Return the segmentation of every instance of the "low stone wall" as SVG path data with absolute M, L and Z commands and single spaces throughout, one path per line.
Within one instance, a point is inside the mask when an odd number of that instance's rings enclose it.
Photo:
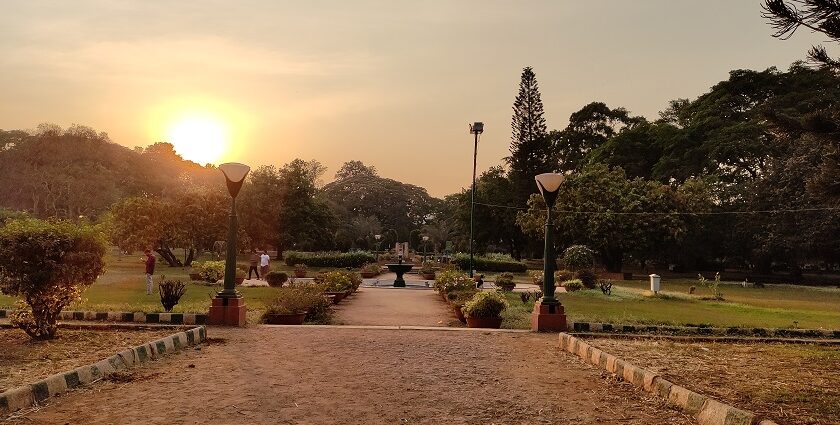
M 102 312 L 80 311 L 62 311 L 59 317 L 60 320 L 95 321 L 123 322 L 144 323 L 158 323 L 192 325 L 203 325 L 207 324 L 208 314 L 180 313 L 155 313 L 133 312 Z M 8 310 L 0 309 L 0 318 L 8 317 L 13 310 Z
M 177 333 L 121 352 L 98 362 L 51 376 L 35 383 L 8 390 L 0 394 L 0 413 L 7 414 L 38 404 L 51 397 L 77 387 L 95 382 L 121 370 L 127 369 L 139 364 L 154 360 L 187 347 L 198 344 L 206 340 L 206 329 L 203 325 L 186 331 Z
M 800 329 L 760 328 L 726 327 L 702 327 L 680 326 L 646 325 L 615 324 L 592 322 L 572 322 L 567 326 L 570 332 L 635 333 L 647 333 L 673 335 L 734 336 L 785 338 L 828 338 L 835 339 L 840 338 L 840 330 Z
M 754 413 L 731 406 L 690 390 L 660 377 L 652 372 L 634 365 L 588 344 L 583 340 L 566 333 L 560 333 L 559 338 L 560 348 L 578 356 L 586 362 L 611 372 L 634 385 L 666 400 L 671 405 L 694 417 L 700 425 L 777 425 L 772 421 L 759 419 Z

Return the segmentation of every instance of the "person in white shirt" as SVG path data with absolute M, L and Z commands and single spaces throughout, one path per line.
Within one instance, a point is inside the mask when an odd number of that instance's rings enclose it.
M 263 280 L 265 280 L 265 277 L 268 272 L 269 268 L 270 257 L 265 250 L 264 250 L 260 256 L 260 267 L 261 275 L 263 276 Z

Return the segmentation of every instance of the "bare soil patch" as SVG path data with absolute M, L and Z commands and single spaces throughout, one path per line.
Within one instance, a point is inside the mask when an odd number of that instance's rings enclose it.
M 785 424 L 837 424 L 840 413 L 840 347 L 811 345 L 732 343 L 692 343 L 658 340 L 599 339 L 587 339 L 590 344 L 656 373 L 671 381 L 724 402 Z
M 57 338 L 49 341 L 33 341 L 23 331 L 16 329 L 0 329 L 0 388 L 0 392 L 37 381 L 57 373 L 95 362 L 113 355 L 122 350 L 178 332 L 172 329 L 146 330 L 116 330 L 112 331 L 59 329 Z
M 131 370 L 136 374 L 152 372 L 158 375 L 149 378 L 106 382 L 50 400 L 45 407 L 9 422 L 13 424 L 101 424 L 124 423 L 168 424 L 217 423 L 270 424 L 593 424 L 691 424 L 695 422 L 625 383 L 611 381 L 609 376 L 558 349 L 556 335 L 397 330 L 329 329 L 305 327 L 291 328 L 208 329 L 213 337 L 226 339 L 226 343 L 202 346 L 200 350 L 190 350 Z

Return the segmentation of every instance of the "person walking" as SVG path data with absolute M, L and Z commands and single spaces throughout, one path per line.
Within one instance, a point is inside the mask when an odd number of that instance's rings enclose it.
M 145 257 L 141 257 L 141 261 L 145 263 L 145 273 L 146 287 L 147 295 L 151 295 L 153 286 L 153 275 L 155 267 L 156 261 L 156 257 L 152 253 L 150 249 L 147 249 L 144 251 Z
M 248 272 L 248 279 L 251 279 L 252 272 L 256 273 L 256 277 L 259 281 L 260 275 L 258 268 L 258 264 L 260 263 L 260 255 L 257 254 L 256 250 L 252 249 L 252 252 L 250 258 L 250 264 Z
M 262 273 L 263 279 L 264 281 L 269 269 L 270 257 L 265 250 L 263 250 L 261 255 L 260 256 L 260 272 Z

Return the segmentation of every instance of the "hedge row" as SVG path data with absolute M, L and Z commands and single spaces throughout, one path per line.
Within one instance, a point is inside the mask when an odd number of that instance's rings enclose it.
M 475 270 L 491 272 L 525 272 L 527 269 L 526 264 L 521 262 L 495 259 L 481 256 L 475 256 L 473 262 Z M 452 261 L 461 269 L 467 271 L 469 270 L 470 259 L 469 254 L 458 253 L 452 257 Z
M 304 264 L 310 267 L 331 267 L 344 268 L 348 267 L 357 268 L 368 263 L 375 263 L 377 260 L 373 254 L 367 252 L 359 251 L 345 253 L 337 252 L 310 252 L 286 251 L 284 254 L 284 261 L 289 266 L 293 266 L 297 264 Z

